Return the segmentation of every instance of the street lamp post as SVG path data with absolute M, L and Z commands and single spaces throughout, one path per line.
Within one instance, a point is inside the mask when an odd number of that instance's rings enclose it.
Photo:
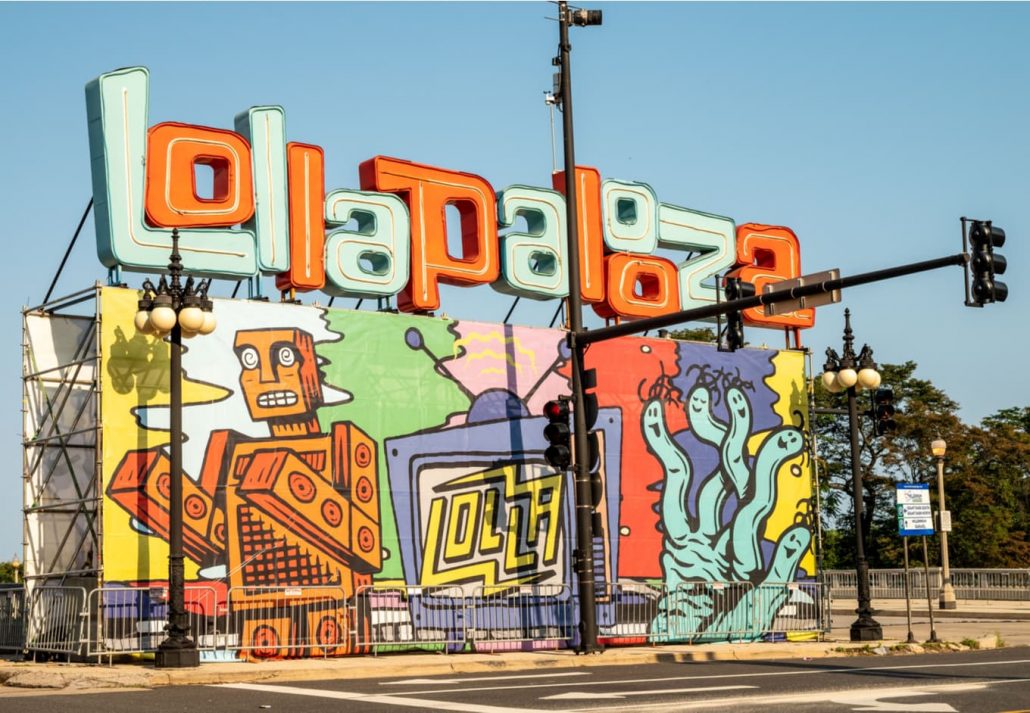
M 882 381 L 874 360 L 872 349 L 865 344 L 857 356 L 854 350 L 854 338 L 850 323 L 850 309 L 845 309 L 844 349 L 840 357 L 831 347 L 826 350 L 827 358 L 822 376 L 823 385 L 833 394 L 846 390 L 848 401 L 848 407 L 853 489 L 853 505 L 855 516 L 857 591 L 858 606 L 856 612 L 858 618 L 851 624 L 850 635 L 851 641 L 873 641 L 883 639 L 882 627 L 872 616 L 868 564 L 865 556 L 863 526 L 863 489 L 860 457 L 858 416 L 856 395 L 859 389 L 875 390 Z
M 936 439 L 931 444 L 931 450 L 937 461 L 937 476 L 939 519 L 938 527 L 940 535 L 942 578 L 942 587 L 940 591 L 939 604 L 939 609 L 957 609 L 957 603 L 950 575 L 947 536 L 945 521 L 949 517 L 945 502 L 944 479 L 944 459 L 946 452 L 946 441 L 942 439 Z
M 170 279 L 162 276 L 156 288 L 149 279 L 143 282 L 143 295 L 138 304 L 139 309 L 135 317 L 135 326 L 141 333 L 159 336 L 169 335 L 170 355 L 169 536 L 169 591 L 167 637 L 159 646 L 155 656 L 155 666 L 162 668 L 194 667 L 199 665 L 199 651 L 190 636 L 185 606 L 184 557 L 183 550 L 182 423 L 182 373 L 181 362 L 182 340 L 198 334 L 210 334 L 216 325 L 211 302 L 207 296 L 210 280 L 195 283 L 191 276 L 182 284 L 182 264 L 178 249 L 178 229 L 172 229 L 172 250 L 168 268 Z

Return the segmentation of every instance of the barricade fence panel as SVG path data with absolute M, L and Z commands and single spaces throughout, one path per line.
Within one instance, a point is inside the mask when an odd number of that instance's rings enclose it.
M 351 618 L 353 611 L 341 586 L 245 586 L 230 588 L 227 593 L 225 619 L 221 630 L 228 646 L 238 651 L 240 656 L 246 658 L 287 658 L 336 656 L 355 653 L 350 633 L 352 629 Z
M 652 585 L 640 582 L 616 582 L 606 583 L 595 590 L 599 639 L 607 645 L 630 645 L 640 643 L 653 643 L 661 640 L 664 636 L 654 624 L 658 617 L 660 604 L 668 595 L 668 589 L 662 584 Z
M 560 648 L 574 639 L 578 617 L 578 602 L 573 596 L 571 587 L 565 584 L 479 586 L 474 589 L 469 604 L 469 620 L 468 639 L 476 650 L 485 651 Z
M 26 626 L 25 591 L 23 586 L 3 586 L 0 590 L 0 650 L 7 651 L 20 651 L 24 648 L 26 640 Z
M 76 656 L 82 654 L 82 649 L 85 619 L 86 590 L 81 587 L 47 586 L 33 586 L 30 592 L 28 606 L 28 615 L 25 648 L 32 653 L 49 653 Z
M 154 652 L 166 637 L 165 629 L 168 617 L 168 594 L 165 588 L 135 588 L 106 586 L 91 590 L 87 600 L 87 656 L 102 656 Z M 220 629 L 225 617 L 220 615 L 225 605 L 219 603 L 215 588 L 189 586 L 185 593 L 185 605 L 190 636 L 201 650 L 214 650 L 226 647 L 230 643 Z
M 377 653 L 384 651 L 399 651 L 415 649 L 455 652 L 463 649 L 467 640 L 466 623 L 466 597 L 463 589 L 458 586 L 393 586 L 373 585 L 359 588 L 354 597 L 354 620 L 362 624 L 355 629 L 354 636 L 358 647 Z

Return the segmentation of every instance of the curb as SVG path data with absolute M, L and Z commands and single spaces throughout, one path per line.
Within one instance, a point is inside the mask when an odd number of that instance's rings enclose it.
M 852 655 L 848 651 L 867 649 L 870 644 L 838 641 L 807 643 L 753 643 L 742 646 L 715 644 L 693 646 L 609 649 L 602 654 L 582 656 L 566 651 L 490 654 L 402 654 L 373 657 L 203 664 L 197 669 L 155 670 L 151 664 L 119 664 L 107 667 L 96 664 L 14 663 L 0 666 L 0 684 L 6 688 L 28 689 L 77 690 L 101 688 L 150 688 L 175 685 L 213 685 L 231 683 L 280 682 L 343 678 L 425 677 L 451 674 L 662 663 L 832 658 Z M 898 647 L 900 642 L 887 640 L 875 643 L 888 648 Z M 918 653 L 921 649 L 904 650 L 893 648 L 892 654 Z M 948 650 L 965 650 L 961 644 L 948 644 Z

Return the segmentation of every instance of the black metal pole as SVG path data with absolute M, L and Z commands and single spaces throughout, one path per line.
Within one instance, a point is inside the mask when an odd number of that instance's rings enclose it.
M 565 187 L 567 210 L 567 259 L 569 280 L 568 319 L 570 334 L 573 412 L 573 472 L 575 488 L 576 524 L 576 547 L 574 556 L 580 606 L 580 653 L 591 653 L 598 650 L 592 539 L 593 508 L 591 498 L 587 453 L 588 446 L 583 387 L 584 344 L 579 341 L 583 331 L 580 289 L 578 221 L 572 105 L 568 6 L 566 2 L 559 2 L 559 51 L 561 103 L 563 116 L 563 132 Z
M 48 303 L 52 295 L 60 276 L 73 249 L 79 235 L 92 208 L 94 203 L 93 198 L 91 197 L 82 215 L 77 227 L 62 259 L 55 275 L 51 283 L 43 300 L 44 304 Z
M 908 536 L 903 536 L 904 558 L 904 578 L 905 576 L 904 586 L 906 602 L 906 615 L 908 632 L 906 643 L 916 643 L 912 628 L 911 599 L 910 589 L 909 550 Z
M 924 573 L 924 579 L 927 601 L 930 625 L 930 635 L 929 642 L 934 643 L 939 641 L 936 633 L 934 619 L 932 598 L 930 588 L 930 578 L 928 562 L 928 554 L 927 539 L 925 535 L 921 536 L 923 553 Z
M 853 489 L 853 504 L 855 521 L 857 592 L 858 605 L 856 611 L 858 617 L 850 629 L 850 640 L 855 641 L 866 641 L 881 640 L 883 636 L 881 625 L 873 619 L 871 605 L 868 565 L 865 554 L 863 518 L 864 502 L 864 493 L 859 440 L 859 419 L 857 411 L 857 387 L 853 385 L 847 389 L 849 427 Z M 846 362 L 845 366 L 855 369 L 853 344 L 854 338 L 850 323 L 850 310 L 845 310 L 844 350 L 842 362 Z
M 194 641 L 189 638 L 189 629 L 185 606 L 185 590 L 183 540 L 182 401 L 182 371 L 181 367 L 182 333 L 177 319 L 170 333 L 170 423 L 169 554 L 169 591 L 167 637 L 159 646 L 155 656 L 155 665 L 160 668 L 199 667 L 199 652 Z M 170 265 L 171 281 L 170 289 L 173 299 L 173 308 L 177 313 L 182 306 L 181 301 L 183 290 L 180 283 L 181 261 L 178 251 L 178 232 L 173 230 L 173 247 Z

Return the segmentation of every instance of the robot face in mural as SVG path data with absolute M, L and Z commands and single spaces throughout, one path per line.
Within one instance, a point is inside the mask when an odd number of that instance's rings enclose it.
M 310 418 L 322 401 L 316 357 L 311 335 L 296 329 L 243 330 L 236 334 L 235 349 L 241 365 L 240 383 L 252 419 L 256 421 L 271 420 L 292 420 Z

